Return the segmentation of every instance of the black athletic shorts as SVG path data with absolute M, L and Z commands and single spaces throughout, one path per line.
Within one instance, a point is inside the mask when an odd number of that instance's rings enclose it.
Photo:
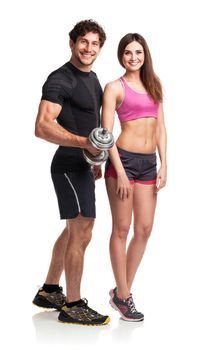
M 53 173 L 51 174 L 54 185 L 55 190 L 57 197 L 60 215 L 60 219 L 71 219 L 77 217 L 78 213 L 85 217 L 95 218 L 96 214 L 95 205 L 95 183 L 94 176 L 90 168 L 88 169 L 82 169 L 82 171 L 70 171 L 62 173 Z

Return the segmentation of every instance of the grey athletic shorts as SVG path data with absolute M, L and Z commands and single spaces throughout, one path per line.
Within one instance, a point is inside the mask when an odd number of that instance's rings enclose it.
M 118 148 L 119 155 L 125 171 L 129 179 L 130 183 L 139 183 L 148 185 L 156 183 L 157 172 L 156 168 L 157 164 L 156 153 L 148 154 L 144 154 L 131 152 Z M 117 174 L 114 167 L 109 158 L 106 163 L 105 172 L 105 177 L 110 177 L 117 178 Z

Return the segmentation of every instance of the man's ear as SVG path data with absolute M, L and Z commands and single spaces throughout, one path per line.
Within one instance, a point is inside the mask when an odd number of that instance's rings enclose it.
M 74 43 L 72 39 L 70 39 L 69 44 L 70 48 L 72 49 L 74 47 Z

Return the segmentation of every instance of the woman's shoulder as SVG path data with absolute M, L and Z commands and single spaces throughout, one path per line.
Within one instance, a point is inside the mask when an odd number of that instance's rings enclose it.
M 117 79 L 113 81 L 107 83 L 105 87 L 105 90 L 111 90 L 112 92 L 116 92 L 120 91 L 121 87 L 121 84 L 120 79 Z

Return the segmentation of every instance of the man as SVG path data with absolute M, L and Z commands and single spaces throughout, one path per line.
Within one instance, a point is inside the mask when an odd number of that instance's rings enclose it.
M 45 283 L 35 296 L 33 303 L 39 306 L 49 308 L 55 308 L 60 311 L 58 318 L 62 322 L 92 325 L 100 325 L 107 324 L 110 320 L 108 316 L 104 316 L 89 308 L 87 299 L 81 299 L 80 288 L 85 250 L 91 238 L 95 215 L 95 179 L 101 177 L 101 167 L 94 167 L 93 172 L 90 166 L 83 157 L 83 148 L 95 156 L 99 152 L 90 144 L 88 137 L 92 129 L 100 125 L 100 109 L 102 101 L 102 89 L 95 73 L 91 71 L 92 65 L 99 53 L 106 39 L 105 33 L 99 24 L 91 20 L 85 20 L 76 24 L 69 34 L 70 38 L 71 60 L 50 74 L 43 87 L 42 97 L 36 122 L 35 135 L 48 141 L 59 145 L 51 164 L 51 172 L 59 207 L 61 219 L 66 219 L 66 227 L 55 243 L 50 266 Z M 67 296 L 63 294 L 58 282 L 64 268 L 65 274 Z

